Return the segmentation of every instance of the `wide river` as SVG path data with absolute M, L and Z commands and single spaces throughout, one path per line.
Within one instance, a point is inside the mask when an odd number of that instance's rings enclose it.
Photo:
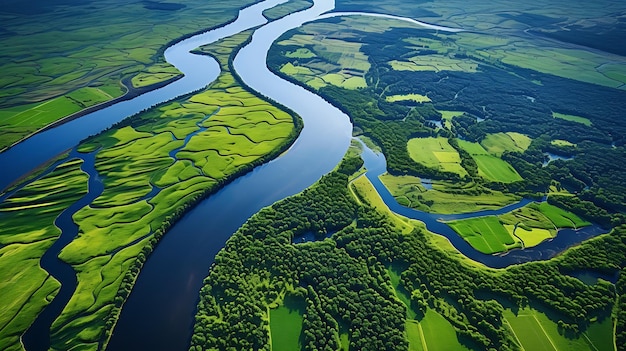
M 268 0 L 242 10 L 236 22 L 183 41 L 168 48 L 165 53 L 166 59 L 185 73 L 185 77 L 167 86 L 128 101 L 122 102 L 36 135 L 0 154 L 0 165 L 7 165 L 0 174 L 0 190 L 59 154 L 74 147 L 80 140 L 97 133 L 128 116 L 154 105 L 204 87 L 217 77 L 220 67 L 210 58 L 188 53 L 194 48 L 257 26 L 251 42 L 238 53 L 234 61 L 235 70 L 251 88 L 292 109 L 304 119 L 304 128 L 294 145 L 280 157 L 239 178 L 199 204 L 170 229 L 147 261 L 128 300 L 125 304 L 109 345 L 108 350 L 183 350 L 188 347 L 199 290 L 215 256 L 232 234 L 252 215 L 264 207 L 303 190 L 331 170 L 339 163 L 350 143 L 352 126 L 346 115 L 313 93 L 277 77 L 267 69 L 265 60 L 269 47 L 280 35 L 309 21 L 340 14 L 322 15 L 334 8 L 334 0 L 316 0 L 313 7 L 266 24 L 261 12 L 287 0 Z M 367 149 L 362 153 L 369 171 L 367 175 L 390 208 L 403 215 L 424 221 L 430 230 L 446 236 L 464 255 L 493 267 L 501 267 L 516 263 L 548 258 L 583 239 L 601 232 L 599 228 L 575 232 L 583 234 L 560 244 L 558 239 L 572 235 L 562 235 L 531 250 L 517 250 L 503 256 L 484 255 L 476 251 L 444 224 L 438 221 L 439 217 L 399 206 L 376 177 L 386 169 L 384 159 Z M 499 211 L 507 211 L 528 203 L 524 201 Z M 466 217 L 490 214 L 479 211 Z M 401 19 L 426 27 L 411 19 Z M 351 13 L 339 15 L 372 15 Z

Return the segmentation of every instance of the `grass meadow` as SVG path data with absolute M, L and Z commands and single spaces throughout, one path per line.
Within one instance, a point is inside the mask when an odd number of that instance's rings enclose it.
M 521 247 L 521 243 L 506 229 L 497 217 L 493 216 L 488 216 L 448 222 L 448 225 L 473 246 L 474 248 L 483 253 L 488 254 L 503 252 L 513 248 Z
M 248 38 L 251 32 L 245 32 L 202 49 L 218 58 L 224 71 L 210 87 L 192 96 L 160 105 L 82 143 L 77 149 L 81 152 L 96 152 L 96 168 L 104 184 L 104 191 L 92 204 L 81 209 L 73 217 L 79 228 L 79 235 L 61 251 L 60 258 L 71 265 L 77 273 L 78 283 L 76 291 L 51 329 L 51 347 L 61 349 L 96 349 L 105 329 L 105 322 L 116 315 L 115 300 L 119 293 L 123 280 L 140 254 L 145 256 L 145 247 L 153 244 L 156 229 L 168 227 L 173 215 L 180 213 L 191 203 L 216 187 L 284 148 L 297 134 L 294 116 L 257 97 L 239 85 L 229 71 L 227 61 L 232 50 Z M 0 291 L 14 302 L 0 315 L 0 345 L 13 344 L 46 303 L 46 297 L 56 291 L 58 283 L 46 278 L 47 274 L 38 267 L 38 260 L 59 233 L 53 223 L 58 214 L 86 190 L 87 176 L 80 171 L 78 162 L 70 162 L 46 177 L 34 182 L 3 203 L 0 212 L 8 234 L 0 236 L 6 241 L 1 249 L 7 252 L 0 257 L 1 274 L 11 275 L 1 279 Z
M 53 122 L 91 106 L 122 96 L 128 91 L 121 83 L 129 79 L 129 88 L 142 88 L 169 80 L 180 75 L 176 69 L 163 61 L 161 51 L 166 44 L 185 35 L 218 25 L 236 17 L 238 9 L 253 2 L 249 0 L 238 0 L 217 5 L 199 0 L 186 1 L 186 5 L 175 11 L 150 10 L 142 2 L 124 3 L 113 0 L 103 0 L 96 3 L 74 4 L 70 6 L 54 7 L 54 11 L 36 11 L 26 17 L 7 14 L 3 16 L 3 28 L 9 34 L 0 36 L 1 46 L 12 49 L 0 52 L 0 70 L 4 73 L 0 78 L 0 150 Z
M 379 178 L 401 205 L 433 213 L 449 214 L 474 212 L 482 210 L 497 209 L 519 200 L 518 196 L 504 193 L 485 188 L 475 183 L 440 181 L 432 181 L 432 189 L 426 189 L 419 177 L 405 176 L 396 176 L 385 174 Z
M 40 259 L 62 232 L 53 224 L 58 215 L 87 192 L 88 175 L 80 169 L 82 160 L 70 160 L 60 165 L 47 175 L 30 183 L 0 204 L 0 219 L 3 223 L 0 227 L 0 295 L 4 301 L 0 306 L 0 350 L 20 350 L 20 337 L 56 293 L 60 286 L 59 282 L 52 278 L 39 265 Z
M 478 166 L 479 175 L 486 179 L 497 182 L 510 183 L 517 181 L 522 180 L 521 176 L 515 170 L 512 166 L 498 157 L 491 154 L 478 143 L 474 143 L 462 140 L 459 140 L 459 146 L 468 152 L 476 162 Z
M 557 323 L 549 319 L 547 315 L 537 310 L 530 308 L 526 308 L 518 311 L 516 315 L 509 309 L 504 311 L 505 323 L 507 323 L 524 350 L 551 351 L 563 351 L 614 350 L 613 341 L 613 324 L 610 318 L 606 318 L 601 322 L 592 323 L 588 329 L 579 336 L 575 338 L 567 338 L 558 331 Z
M 300 299 L 294 297 L 286 296 L 283 302 L 280 306 L 269 311 L 269 318 L 271 341 L 271 351 L 288 351 L 301 349 L 300 339 L 302 330 L 303 320 L 303 316 L 306 307 L 305 302 Z
M 468 174 L 461 165 L 461 159 L 458 151 L 451 146 L 445 137 L 430 138 L 415 138 L 408 141 L 407 145 L 407 149 L 410 156 L 414 161 L 428 167 L 438 169 L 445 172 L 455 173 L 462 177 Z

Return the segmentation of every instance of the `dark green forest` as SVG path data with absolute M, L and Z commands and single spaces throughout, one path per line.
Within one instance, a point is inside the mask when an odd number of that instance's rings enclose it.
M 592 320 L 610 317 L 616 296 L 623 288 L 623 277 L 616 287 L 603 280 L 589 286 L 566 273 L 591 267 L 599 271 L 613 273 L 625 267 L 626 227 L 618 227 L 611 234 L 590 241 L 551 261 L 525 264 L 498 271 L 471 267 L 430 245 L 425 232 L 417 229 L 407 235 L 401 234 L 385 216 L 367 204 L 358 204 L 348 190 L 350 175 L 360 167 L 360 159 L 346 159 L 336 171 L 324 177 L 314 186 L 301 194 L 280 202 L 259 212 L 236 233 L 218 255 L 202 290 L 191 349 L 268 349 L 269 327 L 267 321 L 268 306 L 285 294 L 302 298 L 306 303 L 301 341 L 303 350 L 337 350 L 341 333 L 349 333 L 350 350 L 408 350 L 403 329 L 409 307 L 420 319 L 427 308 L 437 310 L 453 325 L 463 343 L 475 349 L 513 350 L 520 349 L 503 323 L 504 308 L 517 309 L 530 306 L 551 312 L 563 335 L 575 336 L 586 330 Z M 401 270 L 401 286 L 412 295 L 411 305 L 407 307 L 394 295 L 387 269 Z M 329 239 L 303 244 L 292 244 L 293 238 L 307 232 L 314 232 L 323 237 L 326 232 L 337 232 Z M 623 338 L 623 303 L 616 307 L 619 315 L 618 334 Z

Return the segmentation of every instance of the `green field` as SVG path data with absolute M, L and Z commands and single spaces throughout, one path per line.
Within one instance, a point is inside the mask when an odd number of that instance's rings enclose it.
M 71 265 L 77 273 L 78 284 L 74 294 L 51 329 L 51 344 L 58 349 L 94 347 L 103 334 L 108 333 L 119 313 L 119 307 L 115 301 L 126 298 L 130 287 L 125 281 L 137 274 L 137 257 L 145 258 L 167 227 L 191 204 L 226 180 L 233 177 L 270 157 L 286 147 L 296 134 L 294 117 L 251 93 L 237 84 L 228 69 L 227 60 L 231 51 L 248 38 L 251 32 L 245 32 L 202 49 L 218 58 L 223 72 L 212 86 L 192 96 L 164 104 L 133 117 L 132 121 L 88 139 L 77 148 L 81 152 L 96 152 L 96 168 L 104 184 L 104 191 L 92 204 L 79 210 L 73 217 L 80 230 L 78 236 L 61 251 L 60 258 Z M 75 196 L 80 196 L 86 184 L 85 176 L 75 170 L 78 165 L 74 162 L 73 169 L 67 168 L 44 186 L 39 186 L 46 178 L 34 183 L 18 195 L 29 191 L 28 196 L 16 196 L 3 203 L 4 209 L 21 222 L 30 215 L 29 225 L 37 225 L 36 231 L 16 222 L 7 227 L 13 231 L 5 237 L 8 243 L 17 240 L 23 249 L 18 251 L 7 245 L 15 253 L 21 251 L 21 261 L 32 263 L 32 268 L 22 268 L 31 283 L 25 284 L 22 278 L 7 279 L 1 288 L 5 296 L 15 296 L 15 303 L 3 314 L 12 324 L 5 329 L 7 334 L 0 334 L 0 346 L 22 333 L 45 303 L 45 297 L 56 290 L 58 283 L 50 280 L 38 267 L 38 258 L 51 243 L 58 230 L 53 226 L 54 214 L 66 207 Z M 31 296 L 40 302 L 29 303 L 13 322 L 13 311 Z M 141 200 L 156 186 L 161 189 L 154 198 Z M 24 245 L 28 236 L 38 237 L 32 249 Z M 65 189 L 74 193 L 59 199 Z M 17 255 L 0 256 L 8 262 Z M 175 161 L 169 154 L 178 148 Z M 13 232 L 21 226 L 25 229 L 18 235 Z M 195 133 L 185 146 L 184 138 Z M 7 273 L 17 276 L 12 269 L 5 269 Z
M 588 118 L 577 116 L 572 115 L 553 112 L 552 114 L 554 118 L 557 118 L 573 122 L 582 124 L 589 127 L 593 124 L 592 123 Z
M 491 154 L 484 149 L 482 145 L 462 140 L 458 141 L 460 147 L 467 151 L 474 159 L 478 165 L 479 175 L 488 180 L 505 183 L 511 183 L 517 181 L 522 180 L 521 176 L 515 171 L 511 165 L 499 158 Z
M 328 28 L 322 24 L 313 23 L 303 27 L 304 33 L 294 35 L 285 40 L 278 41 L 275 45 L 282 46 L 294 45 L 300 47 L 294 51 L 289 51 L 284 57 L 292 59 L 280 68 L 281 72 L 298 80 L 315 89 L 319 89 L 328 85 L 332 85 L 352 90 L 368 87 L 364 76 L 371 66 L 366 55 L 361 50 L 362 44 L 347 37 L 343 37 L 340 32 L 332 36 L 318 34 Z M 341 19 L 347 22 L 359 22 L 351 19 Z
M 428 167 L 438 169 L 445 172 L 455 173 L 464 177 L 467 173 L 461 165 L 461 159 L 457 150 L 452 147 L 446 138 L 442 137 L 434 138 L 430 137 L 428 138 L 415 138 L 408 141 L 407 146 L 408 153 L 413 160 Z
M 4 301 L 0 306 L 0 350 L 20 350 L 20 336 L 31 324 L 39 313 L 49 302 L 61 285 L 39 266 L 39 261 L 41 257 L 57 239 L 61 232 L 53 223 L 60 213 L 86 193 L 88 176 L 80 169 L 82 160 L 70 160 L 63 163 L 45 177 L 33 181 L 15 194 L 0 204 L 0 217 L 2 221 L 0 228 L 0 295 Z
M 286 296 L 282 304 L 277 308 L 270 310 L 269 319 L 271 338 L 271 351 L 288 351 L 301 349 L 300 339 L 302 330 L 303 320 L 303 315 L 305 311 L 305 302 L 298 298 Z
M 380 178 L 393 196 L 401 205 L 414 208 L 433 213 L 440 213 L 445 214 L 475 212 L 476 211 L 501 208 L 520 199 L 516 196 L 488 189 L 474 183 L 439 181 L 432 181 L 432 189 L 426 190 L 419 178 L 410 176 L 393 176 L 389 174 L 384 174 Z
M 437 312 L 429 308 L 419 321 L 415 320 L 417 314 L 412 310 L 409 294 L 401 285 L 400 278 L 400 272 L 393 266 L 387 269 L 394 291 L 399 300 L 406 306 L 407 312 L 407 320 L 405 325 L 407 338 L 409 342 L 409 350 L 439 350 L 443 351 L 450 350 L 469 350 L 459 342 L 455 329 L 450 322 Z
M 39 3 L 30 5 L 28 17 L 13 14 L 9 11 L 13 3 L 5 5 L 6 11 L 2 18 L 3 28 L 0 44 L 12 50 L 3 50 L 0 54 L 0 68 L 4 74 L 0 77 L 0 150 L 55 121 L 89 107 L 121 96 L 127 93 L 121 82 L 129 80 L 129 88 L 146 87 L 181 75 L 179 71 L 163 62 L 161 51 L 166 44 L 185 35 L 215 26 L 233 19 L 240 8 L 254 2 L 249 0 L 240 0 L 219 4 L 198 0 L 188 0 L 180 8 L 170 11 L 149 9 L 142 3 L 123 3 L 113 0 L 103 0 L 96 3 L 74 3 L 70 6 L 61 6 L 56 2 L 50 2 L 46 7 Z M 51 11 L 40 10 L 44 7 Z
M 41 103 L 33 103 L 2 109 L 0 109 L 0 127 L 2 127 L 2 132 L 0 132 L 0 148 L 11 145 L 31 133 L 64 117 L 71 115 L 84 109 L 107 101 L 112 99 L 112 96 L 99 88 L 89 87 L 84 87 L 68 93 L 66 95 L 50 99 Z
M 557 146 L 571 147 L 575 147 L 577 145 L 573 143 L 566 140 L 556 139 L 558 140 L 553 140 L 552 139 L 551 144 Z
M 418 94 L 407 94 L 405 95 L 397 95 L 387 96 L 386 99 L 388 102 L 407 101 L 413 101 L 418 103 L 431 102 L 431 99 L 427 96 L 422 95 Z
M 421 55 L 409 58 L 407 61 L 392 60 L 389 63 L 394 70 L 403 71 L 433 71 L 437 72 L 444 71 L 456 71 L 474 73 L 478 66 L 476 63 L 470 62 L 463 60 L 451 58 L 443 55 L 434 54 L 432 55 Z
M 450 129 L 452 125 L 452 120 L 456 117 L 462 116 L 465 113 L 462 111 L 450 111 L 440 110 L 439 112 L 441 113 L 442 117 L 443 124 L 446 129 Z
M 173 66 L 167 63 L 159 63 L 148 67 L 143 71 L 134 76 L 131 80 L 131 83 L 134 88 L 140 88 L 149 86 L 167 81 L 180 76 L 181 73 Z
M 449 222 L 447 224 L 476 249 L 483 253 L 489 254 L 503 252 L 513 248 L 521 247 L 521 243 L 509 233 L 496 216 L 488 216 Z
M 270 9 L 263 11 L 263 16 L 270 20 L 274 20 L 283 17 L 288 14 L 310 8 L 313 4 L 311 0 L 292 0 L 285 3 L 276 6 Z
M 446 351 L 450 350 L 465 351 L 470 351 L 465 345 L 461 344 L 454 328 L 451 323 L 442 316 L 442 315 L 431 309 L 428 309 L 423 319 L 419 323 L 424 337 L 421 341 L 425 344 L 424 351 Z
M 506 133 L 488 134 L 484 140 L 480 143 L 489 153 L 499 157 L 506 151 L 517 152 L 522 153 L 527 150 L 530 145 L 532 140 L 527 136 L 523 134 L 512 132 L 508 132 Z
M 537 228 L 532 228 L 516 227 L 512 225 L 503 225 L 511 235 L 517 237 L 523 242 L 524 248 L 527 248 L 535 246 L 546 240 L 550 239 L 554 237 L 554 231 L 552 230 Z
M 568 211 L 563 210 L 546 202 L 544 202 L 538 205 L 538 210 L 542 213 L 553 222 L 556 227 L 561 228 L 579 228 L 591 225 L 591 223 L 582 219 L 578 216 Z
M 518 341 L 526 351 L 559 351 L 614 350 L 612 338 L 612 323 L 609 317 L 600 323 L 593 323 L 586 332 L 576 338 L 568 338 L 559 333 L 557 323 L 551 320 L 543 313 L 531 308 L 525 308 L 515 314 L 509 310 L 504 311 L 505 321 L 510 327 Z

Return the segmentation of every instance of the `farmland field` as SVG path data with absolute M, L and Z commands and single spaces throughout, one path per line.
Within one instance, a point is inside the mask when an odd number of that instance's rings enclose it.
M 562 119 L 573 122 L 582 124 L 588 127 L 592 125 L 592 123 L 588 118 L 577 116 L 572 115 L 553 112 L 553 117 L 556 118 Z
M 432 181 L 432 189 L 425 188 L 420 178 L 409 176 L 395 176 L 388 174 L 384 174 L 380 178 L 393 196 L 401 205 L 418 209 L 428 212 L 445 214 L 474 212 L 475 211 L 501 208 L 516 201 L 519 197 L 485 188 L 477 184 L 445 181 Z
M 272 351 L 288 351 L 301 349 L 300 340 L 300 336 L 302 331 L 303 317 L 305 309 L 305 303 L 300 299 L 288 296 L 286 296 L 282 305 L 269 311 L 270 315 L 269 317 L 271 336 L 271 346 Z
M 527 150 L 531 143 L 531 139 L 527 136 L 519 133 L 511 132 L 506 133 L 502 133 L 490 134 L 480 143 L 489 153 L 499 157 L 505 151 L 519 152 L 522 153 Z
M 479 144 L 468 142 L 463 140 L 459 140 L 459 145 L 469 153 L 478 165 L 479 175 L 489 180 L 506 183 L 514 182 L 522 179 L 515 169 L 509 164 L 496 156 L 492 155 Z
M 481 252 L 488 254 L 502 252 L 512 248 L 520 247 L 521 245 L 519 241 L 511 235 L 511 234 L 500 222 L 496 216 L 489 216 L 449 222 L 447 224 L 475 248 Z
M 446 138 L 440 137 L 438 138 L 417 138 L 409 140 L 407 147 L 409 154 L 413 160 L 428 167 L 438 169 L 442 171 L 454 173 L 464 176 L 468 173 L 461 166 L 461 160 L 458 153 L 448 142 Z

